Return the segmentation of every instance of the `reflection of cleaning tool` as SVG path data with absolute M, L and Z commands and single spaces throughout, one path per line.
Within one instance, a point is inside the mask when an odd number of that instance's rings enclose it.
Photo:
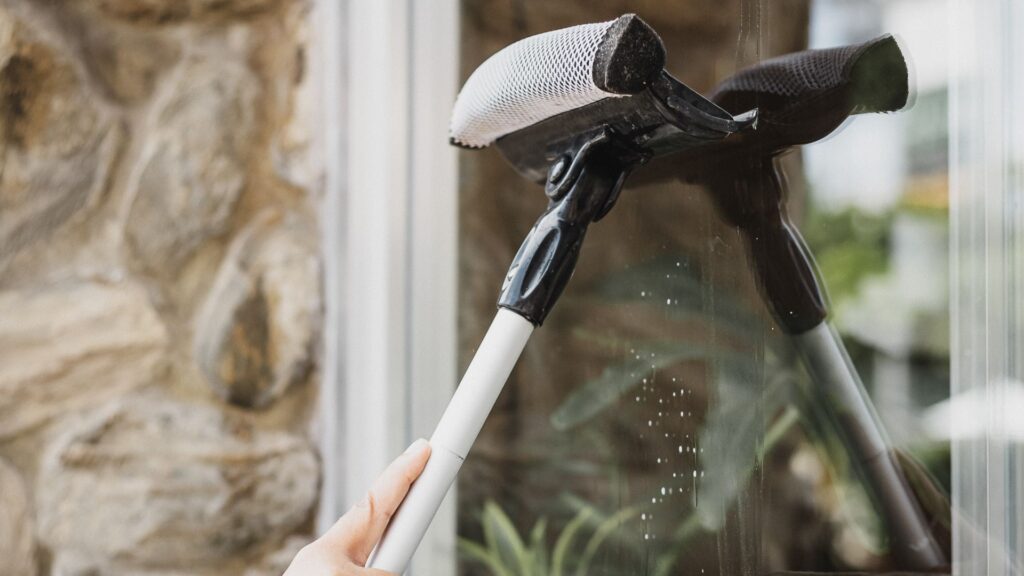
M 772 159 L 793 146 L 817 141 L 837 129 L 851 114 L 896 111 L 906 106 L 910 94 L 907 65 L 898 43 L 888 35 L 867 43 L 834 49 L 801 52 L 762 62 L 729 78 L 718 87 L 711 99 L 728 110 L 742 110 L 756 106 L 759 111 L 758 129 L 731 138 L 710 149 L 692 151 L 671 169 L 683 179 L 706 183 L 724 219 L 744 233 L 762 293 L 778 324 L 794 341 L 812 378 L 819 386 L 829 410 L 859 464 L 888 525 L 895 559 L 908 568 L 926 569 L 948 564 L 897 462 L 872 405 L 838 335 L 828 326 L 826 303 L 816 277 L 813 261 L 798 231 L 791 225 L 786 211 L 784 182 Z
M 390 524 L 367 566 L 397 573 L 403 572 L 453 481 L 535 326 L 540 326 L 571 277 L 588 225 L 602 218 L 614 204 L 629 171 L 652 157 L 707 145 L 752 125 L 755 116 L 750 111 L 735 118 L 664 72 L 664 47 L 655 32 L 637 16 L 627 15 L 610 22 L 572 27 L 531 37 L 504 48 L 479 67 L 467 81 L 456 102 L 451 125 L 452 143 L 476 149 L 494 143 L 525 176 L 544 184 L 549 203 L 514 258 L 501 291 L 498 312 L 431 439 L 432 455 Z

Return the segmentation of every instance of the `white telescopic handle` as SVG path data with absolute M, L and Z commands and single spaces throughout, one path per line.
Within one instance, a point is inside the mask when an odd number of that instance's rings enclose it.
M 431 455 L 421 475 L 412 486 L 405 499 L 391 520 L 383 537 L 368 562 L 367 567 L 403 574 L 450 487 L 528 340 L 534 328 L 530 322 L 513 312 L 500 308 L 430 440 L 432 450 Z

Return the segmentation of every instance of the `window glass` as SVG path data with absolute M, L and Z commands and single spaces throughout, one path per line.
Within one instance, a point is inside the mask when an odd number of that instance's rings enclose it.
M 820 272 L 832 324 L 815 331 L 784 330 L 763 297 L 774 259 L 750 239 L 759 236 L 725 218 L 716 186 L 675 178 L 671 162 L 656 162 L 633 173 L 614 210 L 590 228 L 574 278 L 542 327 L 535 332 L 464 467 L 458 484 L 459 555 L 462 574 L 757 574 L 784 571 L 882 571 L 909 566 L 902 547 L 910 523 L 926 527 L 934 550 L 949 557 L 949 438 L 942 411 L 949 394 L 947 108 L 943 42 L 945 4 L 942 0 L 739 2 L 640 3 L 628 6 L 659 32 L 668 50 L 668 71 L 705 96 L 737 71 L 768 58 L 798 51 L 863 43 L 886 33 L 898 33 L 916 75 L 916 99 L 908 112 L 858 115 L 823 140 L 764 157 L 760 165 L 778 167 L 791 225 L 801 232 Z M 494 148 L 460 153 L 460 367 L 466 367 L 490 321 L 507 264 L 547 202 L 540 187 L 521 178 Z M 488 56 L 518 39 L 561 27 L 613 19 L 628 8 L 584 3 L 464 1 L 462 13 L 463 79 Z M 827 369 L 838 370 L 856 392 L 858 373 L 868 394 L 838 401 Z M 883 443 L 884 454 L 869 453 L 863 435 Z M 771 186 L 760 183 L 747 193 L 771 194 Z

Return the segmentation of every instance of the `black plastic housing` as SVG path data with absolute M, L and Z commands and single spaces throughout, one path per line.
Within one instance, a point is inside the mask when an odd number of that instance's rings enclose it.
M 781 328 L 788 333 L 797 334 L 803 333 L 817 326 L 826 319 L 828 312 L 826 296 L 819 281 L 813 258 L 797 228 L 791 224 L 786 208 L 784 180 L 771 158 L 750 158 L 747 163 L 737 163 L 730 166 L 730 170 L 705 182 L 722 217 L 742 232 L 765 300 Z
M 550 200 L 547 208 L 534 225 L 515 256 L 504 281 L 498 301 L 499 306 L 516 312 L 537 326 L 541 325 L 571 278 L 589 225 L 605 215 L 616 200 L 626 177 L 633 167 L 645 160 L 645 155 L 620 138 L 604 129 L 593 135 L 581 138 L 580 146 L 566 155 L 566 163 L 552 168 L 545 190 Z
M 628 96 L 606 98 L 589 105 L 558 115 L 498 139 L 496 145 L 512 166 L 527 179 L 539 183 L 544 182 L 549 167 L 570 148 L 579 136 L 604 127 L 650 152 L 653 157 L 675 153 L 721 141 L 730 135 L 753 127 L 757 119 L 756 111 L 748 111 L 734 116 L 663 71 L 641 92 Z

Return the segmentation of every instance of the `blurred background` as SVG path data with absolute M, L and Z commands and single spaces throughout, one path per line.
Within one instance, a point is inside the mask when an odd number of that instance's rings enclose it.
M 912 60 L 913 106 L 896 114 L 856 116 L 829 137 L 783 155 L 790 215 L 814 255 L 840 333 L 941 546 L 953 555 L 954 574 L 1020 574 L 1024 544 L 1023 365 L 1024 285 L 1024 113 L 1020 112 L 1023 8 L 1010 0 L 731 0 L 627 1 L 439 0 L 433 2 L 350 0 L 0 0 L 0 576 L 140 574 L 281 574 L 296 551 L 354 502 L 393 455 L 431 430 L 491 320 L 504 271 L 547 200 L 494 150 L 458 151 L 446 145 L 448 116 L 458 87 L 486 57 L 526 35 L 636 12 L 666 42 L 669 72 L 702 94 L 754 62 L 790 52 L 852 44 L 895 33 Z M 883 573 L 897 570 L 884 520 L 790 343 L 763 306 L 742 238 L 716 211 L 700 185 L 644 181 L 638 172 L 610 215 L 592 228 L 572 283 L 520 361 L 412 568 L 412 574 L 521 575 Z

